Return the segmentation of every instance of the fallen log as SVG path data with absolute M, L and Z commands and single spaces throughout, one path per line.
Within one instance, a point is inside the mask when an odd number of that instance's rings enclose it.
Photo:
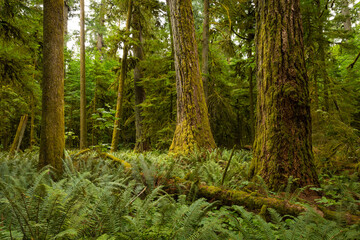
M 264 205 L 265 207 L 275 209 L 279 214 L 297 216 L 306 211 L 308 208 L 300 204 L 292 203 L 287 200 L 276 198 L 266 197 L 254 192 L 253 193 L 249 193 L 239 190 L 231 190 L 199 183 L 197 185 L 196 198 L 204 198 L 210 201 L 221 201 L 225 205 L 231 206 L 232 205 L 238 205 L 246 207 L 248 210 L 260 212 Z M 349 213 L 339 212 L 332 211 L 321 206 L 316 205 L 312 207 L 323 217 L 330 220 L 336 220 L 340 219 L 349 224 L 353 224 L 360 223 L 360 216 L 353 215 Z M 190 192 L 193 187 L 194 183 L 180 178 L 174 178 L 166 181 L 164 185 L 164 190 L 171 194 L 185 194 Z
M 203 183 L 193 182 L 176 177 L 168 179 L 161 176 L 157 176 L 157 183 L 161 182 L 164 186 L 163 190 L 170 194 L 191 194 L 194 192 L 196 198 L 204 198 L 210 201 L 221 201 L 223 205 L 229 206 L 234 205 L 244 206 L 247 210 L 259 212 L 260 214 L 266 210 L 266 208 L 271 208 L 276 210 L 279 214 L 297 216 L 309 209 L 306 206 L 288 201 L 289 200 L 272 197 L 267 197 L 255 192 L 250 193 L 239 190 L 232 190 L 214 186 L 209 186 Z M 312 208 L 323 217 L 330 220 L 338 220 L 340 219 L 348 224 L 360 224 L 360 216 L 355 215 L 345 212 L 336 212 L 319 205 L 313 205 Z M 119 162 L 123 165 L 126 171 L 131 171 L 131 164 L 112 155 L 104 152 L 98 154 L 104 158 L 108 158 L 114 161 Z
M 114 161 L 121 163 L 124 167 L 126 171 L 131 171 L 132 167 L 130 163 L 127 162 L 112 155 L 105 152 L 99 152 L 99 154 L 101 157 L 108 158 Z
M 72 156 L 73 157 L 75 158 L 80 156 L 81 155 L 86 153 L 92 150 L 88 148 L 81 150 Z

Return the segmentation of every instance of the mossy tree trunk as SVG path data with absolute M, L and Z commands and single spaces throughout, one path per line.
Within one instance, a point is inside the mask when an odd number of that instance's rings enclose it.
M 84 0 L 80 0 L 80 149 L 84 149 L 87 148 L 87 131 L 86 110 L 86 88 L 85 65 L 85 9 Z
M 209 32 L 210 34 L 209 27 L 210 27 L 209 20 L 209 0 L 204 0 L 203 16 L 204 18 L 203 22 L 202 45 L 202 79 L 206 102 L 208 103 L 208 94 L 209 64 Z
M 121 64 L 121 72 L 120 72 L 117 95 L 117 100 L 115 118 L 112 139 L 111 148 L 111 152 L 113 152 L 117 150 L 119 141 L 120 127 L 120 119 L 122 112 L 123 107 L 124 89 L 124 85 L 127 72 L 127 63 L 128 47 L 129 47 L 127 42 L 125 40 L 124 45 L 123 54 Z M 129 33 L 130 29 L 131 20 L 132 14 L 132 0 L 129 0 L 128 5 L 127 19 L 126 26 L 126 33 Z
M 308 84 L 308 79 L 305 66 L 301 18 L 300 13 L 299 0 L 288 0 L 284 1 L 272 0 L 258 0 L 257 4 L 256 17 L 257 21 L 256 34 L 257 66 L 258 95 L 257 102 L 257 115 L 256 136 L 254 144 L 254 156 L 251 169 L 251 175 L 260 175 L 272 190 L 281 190 L 287 183 L 288 179 L 291 175 L 296 181 L 292 186 L 301 187 L 309 185 L 319 186 L 316 170 L 314 166 L 313 159 L 311 135 L 312 131 L 311 126 L 310 106 Z
M 141 62 L 144 58 L 143 46 L 142 31 L 141 14 L 139 5 L 134 7 L 134 12 L 133 16 L 134 22 L 133 24 L 135 32 L 134 34 L 134 38 L 137 44 L 134 48 L 134 54 L 137 59 L 136 65 L 134 69 L 134 81 L 135 103 L 135 116 L 136 138 L 136 142 L 134 150 L 140 152 L 149 150 L 150 146 L 148 139 L 147 139 L 143 125 L 142 109 L 143 108 L 139 105 L 145 101 L 146 95 L 145 91 L 143 87 L 140 83 L 143 76 L 143 71 L 141 66 Z
M 54 168 L 56 173 L 59 174 L 62 172 L 62 159 L 64 155 L 65 140 L 64 121 L 64 35 L 64 1 L 60 0 L 56 1 L 50 0 L 44 0 L 43 9 L 44 9 L 43 32 L 43 71 L 42 94 L 42 109 L 41 132 L 41 138 L 39 158 L 39 169 L 49 164 Z
M 185 154 L 191 151 L 196 147 L 210 149 L 214 148 L 215 144 L 209 123 L 208 114 L 200 71 L 196 39 L 195 36 L 194 23 L 191 0 L 171 0 L 169 3 L 170 15 L 173 35 L 176 77 L 177 97 L 177 122 L 173 140 L 169 150 L 173 152 Z

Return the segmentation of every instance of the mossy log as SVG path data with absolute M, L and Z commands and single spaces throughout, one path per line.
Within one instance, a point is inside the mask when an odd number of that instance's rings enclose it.
M 114 161 L 121 163 L 124 167 L 126 171 L 131 171 L 132 167 L 131 164 L 110 154 L 103 152 L 101 153 L 99 153 L 99 155 L 105 158 L 108 158 Z
M 73 155 L 72 157 L 74 157 L 74 158 L 86 153 L 92 150 L 88 148 L 85 149 L 81 150 Z
M 266 208 L 272 208 L 282 215 L 288 215 L 297 216 L 309 209 L 301 204 L 292 203 L 287 200 L 283 199 L 267 197 L 254 192 L 250 193 L 239 190 L 231 190 L 213 186 L 209 186 L 203 183 L 196 183 L 175 177 L 176 178 L 167 179 L 162 176 L 157 176 L 158 182 L 164 183 L 164 191 L 170 194 L 191 194 L 192 192 L 196 192 L 196 198 L 204 198 L 210 201 L 221 201 L 223 205 L 229 206 L 234 205 L 245 206 L 249 211 L 264 212 Z M 348 224 L 360 224 L 360 216 L 353 215 L 349 213 L 332 211 L 322 206 L 317 205 L 312 207 L 323 217 L 330 220 L 342 220 Z M 100 156 L 111 159 L 112 160 L 121 163 L 127 171 L 131 171 L 131 164 L 112 155 L 107 153 L 99 153 Z
M 263 196 L 257 193 L 250 193 L 238 190 L 230 190 L 213 186 L 209 186 L 205 184 L 197 184 L 196 198 L 204 198 L 210 201 L 220 200 L 225 205 L 231 206 L 232 205 L 237 205 L 244 206 L 251 211 L 260 211 L 264 206 L 275 209 L 279 214 L 297 216 L 306 211 L 308 209 L 303 205 L 292 203 L 287 200 Z M 312 206 L 320 215 L 329 220 L 336 220 L 341 219 L 348 224 L 360 223 L 360 216 L 352 215 L 348 213 L 338 212 L 332 211 L 321 206 Z M 189 193 L 195 183 L 178 178 L 174 178 L 166 181 L 164 190 L 170 194 Z

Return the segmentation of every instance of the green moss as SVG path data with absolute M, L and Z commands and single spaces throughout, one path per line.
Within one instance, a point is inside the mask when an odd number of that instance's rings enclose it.
M 260 175 L 268 185 L 269 189 L 278 190 L 286 186 L 288 177 L 300 178 L 296 187 L 302 187 L 309 184 L 318 185 L 317 175 L 314 167 L 311 143 L 311 126 L 308 88 L 301 36 L 300 25 L 300 13 L 298 1 L 293 0 L 295 8 L 291 10 L 285 3 L 271 4 L 260 0 L 257 16 L 258 26 L 256 36 L 258 67 L 257 78 L 260 91 L 258 95 L 256 136 L 254 144 L 254 157 L 251 164 L 250 171 L 251 176 Z M 291 23 L 288 19 L 294 19 Z
M 179 98 L 177 100 L 180 107 L 178 110 L 178 119 L 172 144 L 170 147 L 170 152 L 186 155 L 194 151 L 195 147 L 207 149 L 211 149 L 216 146 L 212 135 L 210 127 L 200 71 L 196 42 L 194 42 L 195 36 L 194 23 L 193 19 L 192 6 L 190 1 L 177 1 L 174 3 L 170 4 L 172 26 L 175 26 L 174 37 L 174 44 L 176 49 L 175 54 L 177 54 L 175 66 L 177 75 L 178 86 L 181 86 L 181 89 L 177 89 Z M 179 7 L 174 7 L 174 5 L 179 5 Z

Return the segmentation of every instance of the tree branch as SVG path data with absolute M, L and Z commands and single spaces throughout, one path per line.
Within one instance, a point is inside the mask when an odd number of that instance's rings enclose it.
M 352 63 L 347 67 L 348 69 L 351 68 L 352 69 L 359 58 L 360 56 L 360 51 L 359 53 L 353 62 L 354 63 Z

